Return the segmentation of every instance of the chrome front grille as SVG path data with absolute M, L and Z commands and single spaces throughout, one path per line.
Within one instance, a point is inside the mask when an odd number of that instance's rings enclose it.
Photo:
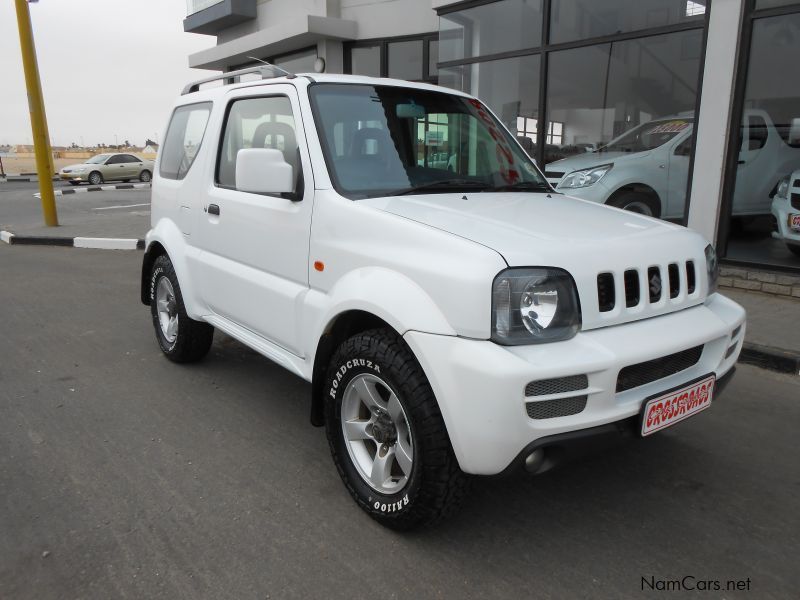
M 688 297 L 697 291 L 697 276 L 694 262 L 690 260 L 682 264 L 677 262 L 662 266 L 656 265 L 650 266 L 645 269 L 628 269 L 622 274 L 621 289 L 622 294 L 617 293 L 618 288 L 617 275 L 611 272 L 603 272 L 597 275 L 597 293 L 599 313 L 609 313 L 616 308 L 631 309 L 638 307 L 643 303 L 656 304 L 665 300 L 674 300 L 683 294 Z M 624 306 L 618 306 L 624 301 Z

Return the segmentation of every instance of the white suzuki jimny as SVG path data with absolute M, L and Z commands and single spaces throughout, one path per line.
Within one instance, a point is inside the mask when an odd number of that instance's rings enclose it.
M 142 268 L 141 299 L 150 309 L 158 343 L 166 356 L 176 362 L 198 361 L 208 352 L 217 328 L 312 383 L 311 422 L 325 426 L 334 464 L 355 502 L 381 523 L 399 530 L 430 523 L 453 512 L 465 495 L 468 474 L 491 475 L 522 467 L 536 474 L 586 448 L 620 438 L 648 436 L 708 408 L 732 373 L 744 339 L 745 312 L 715 290 L 717 267 L 714 249 L 699 235 L 680 226 L 556 193 L 514 138 L 484 104 L 466 94 L 425 84 L 342 75 L 302 75 L 268 78 L 262 79 L 200 90 L 200 82 L 187 87 L 174 109 L 153 174 L 152 217 Z

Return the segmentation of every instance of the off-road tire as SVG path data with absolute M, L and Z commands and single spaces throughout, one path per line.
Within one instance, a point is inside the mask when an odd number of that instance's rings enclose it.
M 468 493 L 469 479 L 459 468 L 433 391 L 423 371 L 405 342 L 394 332 L 382 328 L 361 333 L 344 341 L 334 354 L 327 371 L 325 387 L 326 401 L 325 412 L 326 432 L 334 463 L 347 489 L 361 508 L 382 525 L 398 530 L 405 530 L 424 525 L 431 525 L 455 513 Z M 413 449 L 413 462 L 407 482 L 397 493 L 386 495 L 375 490 L 362 478 L 348 451 L 341 421 L 342 400 L 349 384 L 356 376 L 365 374 L 379 377 L 397 397 L 407 418 Z
M 648 195 L 636 192 L 624 192 L 607 201 L 608 205 L 648 216 L 659 218 L 661 213 L 660 207 L 658 201 Z
M 88 181 L 91 185 L 101 185 L 104 181 L 103 177 L 101 173 L 97 171 L 94 171 L 89 174 Z
M 150 288 L 149 293 L 151 314 L 157 340 L 162 351 L 169 360 L 178 363 L 186 363 L 199 361 L 209 352 L 213 339 L 214 328 L 207 323 L 193 320 L 187 315 L 181 291 L 173 265 L 167 255 L 161 255 L 154 261 L 150 275 Z M 174 340 L 168 340 L 163 331 L 159 319 L 156 292 L 161 278 L 167 278 L 173 290 L 177 320 L 177 334 Z

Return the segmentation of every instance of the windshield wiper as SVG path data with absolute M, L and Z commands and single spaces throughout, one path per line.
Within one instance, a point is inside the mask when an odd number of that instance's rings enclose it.
M 471 190 L 483 190 L 490 189 L 492 186 L 484 182 L 474 180 L 458 178 L 452 178 L 454 179 L 440 180 L 413 187 L 397 190 L 389 194 L 393 196 L 407 195 L 440 189 L 444 191 L 452 190 L 452 191 L 468 189 Z
M 552 188 L 548 185 L 540 182 L 520 181 L 514 183 L 494 188 L 497 191 L 511 191 L 516 190 L 540 192 L 551 192 Z

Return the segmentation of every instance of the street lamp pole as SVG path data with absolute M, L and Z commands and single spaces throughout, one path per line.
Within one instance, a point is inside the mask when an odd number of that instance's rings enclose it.
M 29 10 L 27 0 L 15 0 L 22 58 L 26 82 L 36 161 L 36 166 L 39 182 L 44 221 L 46 226 L 58 226 L 58 220 L 54 196 L 53 185 L 52 156 L 39 74 Z

